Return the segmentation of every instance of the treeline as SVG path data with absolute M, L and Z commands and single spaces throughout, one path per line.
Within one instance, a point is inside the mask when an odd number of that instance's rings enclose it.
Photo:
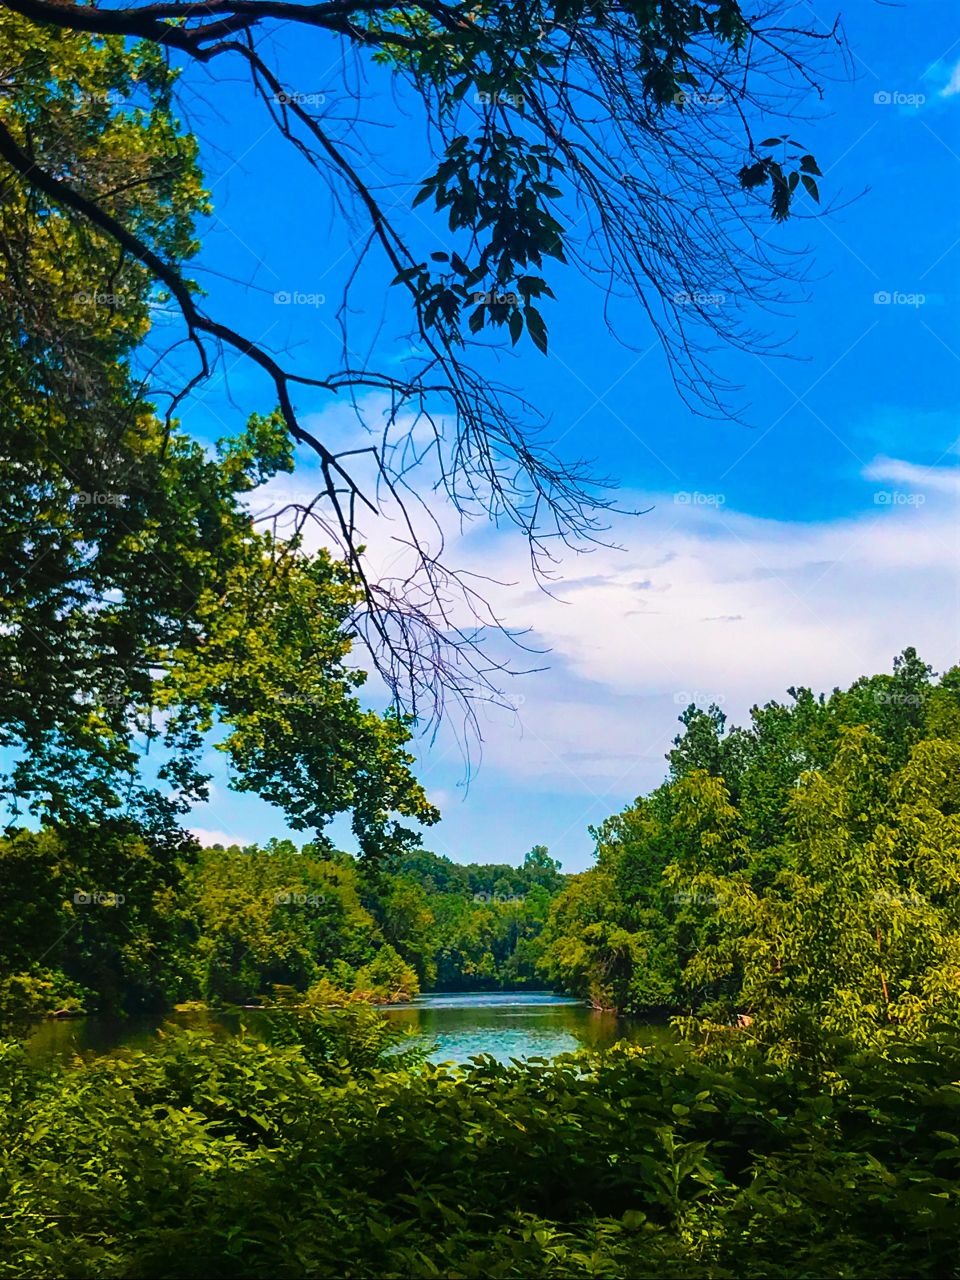
M 456 864 L 424 850 L 405 856 L 399 874 L 389 878 L 389 888 L 383 896 L 383 927 L 391 942 L 417 966 L 423 985 L 442 991 L 469 989 L 512 989 L 544 983 L 538 967 L 542 948 L 541 938 L 552 900 L 568 880 L 544 846 L 534 846 L 519 867 L 497 864 Z M 412 950 L 416 937 L 418 950 Z
M 8 1013 L 159 1010 L 195 999 L 215 1005 L 256 1003 L 285 988 L 310 993 L 313 1000 L 406 1000 L 424 989 L 487 989 L 526 986 L 536 981 L 541 937 L 552 899 L 566 880 L 543 846 L 531 850 L 520 868 L 497 864 L 461 866 L 424 850 L 404 856 L 388 871 L 319 845 L 271 839 L 265 846 L 199 848 L 190 838 L 151 835 L 129 823 L 92 824 L 18 832 L 0 841 L 0 877 L 9 890 L 0 901 L 0 1008 Z
M 864 1047 L 888 1031 L 920 1035 L 960 1013 L 960 667 L 938 677 L 908 648 L 894 663 L 893 674 L 860 678 L 848 689 L 817 697 L 807 688 L 790 689 L 790 700 L 753 708 L 749 727 L 729 729 L 720 708 L 687 708 L 670 759 L 666 783 L 596 829 L 597 866 L 573 879 L 554 904 L 545 936 L 544 967 L 551 980 L 604 1006 L 635 1013 L 655 1008 L 688 1012 L 702 1027 L 739 1025 L 776 1055 L 809 1054 L 832 1038 Z
M 794 687 L 789 700 L 754 708 L 749 727 L 729 728 L 719 707 L 686 709 L 664 784 L 596 828 L 597 865 L 579 876 L 564 876 L 544 846 L 531 849 L 521 865 L 459 865 L 425 850 L 409 851 L 385 863 L 279 839 L 260 846 L 201 849 L 188 838 L 111 820 L 17 832 L 0 842 L 0 873 L 8 892 L 0 901 L 0 1007 L 8 1011 L 136 1011 L 197 999 L 215 1005 L 257 1003 L 284 989 L 310 994 L 314 1002 L 405 1000 L 423 990 L 506 989 L 548 984 L 625 1013 L 663 1012 L 690 1017 L 690 1030 L 713 1033 L 738 1025 L 777 1057 L 817 1054 L 832 1039 L 866 1047 L 888 1032 L 917 1036 L 960 1015 L 960 667 L 937 677 L 911 648 L 895 660 L 893 674 L 869 676 L 827 696 Z

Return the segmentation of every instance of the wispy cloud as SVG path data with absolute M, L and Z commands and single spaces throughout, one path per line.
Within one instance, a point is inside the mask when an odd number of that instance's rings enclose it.
M 865 469 L 864 476 L 868 479 L 910 485 L 916 492 L 926 494 L 928 490 L 960 496 L 960 465 L 944 466 L 922 466 L 880 455 Z
M 939 91 L 940 98 L 948 98 L 960 94 L 960 60 L 958 60 L 951 69 L 948 80 Z
M 948 466 L 927 466 L 880 454 L 863 469 L 861 506 L 852 515 L 816 522 L 771 520 L 734 511 L 723 501 L 694 502 L 710 495 L 626 493 L 622 503 L 651 513 L 617 523 L 610 534 L 611 543 L 567 564 L 551 595 L 531 589 L 528 549 L 519 534 L 476 525 L 463 530 L 445 503 L 433 500 L 449 563 L 490 579 L 485 591 L 496 613 L 510 626 L 530 629 L 531 642 L 543 648 L 549 669 L 508 684 L 516 710 L 489 708 L 481 712 L 485 767 L 506 773 L 533 789 L 572 788 L 595 794 L 611 788 L 633 794 L 659 782 L 680 711 L 690 702 L 718 702 L 733 720 L 745 720 L 753 703 L 780 697 L 794 683 L 828 690 L 871 671 L 890 669 L 893 656 L 910 644 L 941 670 L 957 661 L 960 630 L 960 470 L 951 453 Z M 371 570 L 398 573 L 406 553 L 397 538 L 397 524 L 372 522 L 365 534 Z M 273 482 L 257 501 L 280 502 L 316 490 L 308 470 Z M 443 732 L 433 755 L 424 747 L 424 766 L 438 753 L 456 754 Z

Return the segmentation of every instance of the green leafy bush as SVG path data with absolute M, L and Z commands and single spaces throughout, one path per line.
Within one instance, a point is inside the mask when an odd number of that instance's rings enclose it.
M 261 1277 L 758 1277 L 954 1277 L 960 1188 L 960 1043 L 946 1032 L 890 1054 L 853 1057 L 830 1084 L 754 1057 L 741 1063 L 707 1063 L 687 1049 L 617 1049 L 507 1066 L 484 1057 L 465 1069 L 399 1067 L 366 1010 L 340 1010 L 282 1044 L 181 1033 L 164 1037 L 157 1050 L 37 1069 L 12 1044 L 0 1048 L 1 1276 L 131 1280 Z M 277 1022 L 270 1039 L 285 1038 Z
M 419 993 L 419 982 L 415 970 L 401 958 L 391 944 L 386 944 L 377 951 L 373 960 L 358 970 L 355 977 L 355 991 L 363 993 L 368 999 L 394 1002 L 408 1000 Z
M 12 1020 L 20 1016 L 27 1017 L 56 1014 L 73 1014 L 82 1012 L 89 997 L 89 993 L 57 971 L 34 966 L 30 971 L 10 974 L 0 978 L 0 1016 L 7 1020 Z

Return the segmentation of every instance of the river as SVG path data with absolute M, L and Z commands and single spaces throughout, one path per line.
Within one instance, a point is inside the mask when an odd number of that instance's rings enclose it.
M 541 991 L 432 994 L 420 996 L 411 1003 L 383 1008 L 387 1016 L 414 1036 L 404 1047 L 415 1044 L 429 1049 L 428 1059 L 433 1062 L 464 1062 L 476 1055 L 488 1053 L 503 1063 L 513 1058 L 551 1057 L 580 1048 L 602 1049 L 621 1039 L 644 1043 L 671 1037 L 669 1027 L 597 1011 L 578 1000 Z M 138 1017 L 121 1020 L 98 1017 L 47 1021 L 39 1025 L 27 1041 L 30 1052 L 38 1059 L 67 1056 L 84 1051 L 104 1053 L 124 1046 L 148 1050 L 162 1025 L 203 1028 L 225 1035 L 235 1034 L 242 1024 L 256 1033 L 263 1017 L 255 1009 L 240 1012 L 216 1013 L 201 1011 L 179 1012 L 160 1017 Z

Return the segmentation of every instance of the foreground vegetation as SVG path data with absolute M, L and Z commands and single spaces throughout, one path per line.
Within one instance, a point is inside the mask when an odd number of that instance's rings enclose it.
M 0 1275 L 138 1280 L 262 1277 L 745 1277 L 956 1277 L 956 1224 L 960 1210 L 960 1040 L 940 1033 L 883 1055 L 853 1055 L 829 1083 L 747 1053 L 738 1061 L 703 1062 L 687 1050 L 620 1048 L 507 1067 L 486 1058 L 461 1071 L 394 1060 L 378 1013 L 368 1008 L 319 1013 L 294 1028 L 280 1022 L 269 1046 L 244 1037 L 223 1041 L 181 1032 L 164 1039 L 158 1050 L 40 1069 L 9 1044 L 0 1058 L 3 1217 L 0 1221 Z

